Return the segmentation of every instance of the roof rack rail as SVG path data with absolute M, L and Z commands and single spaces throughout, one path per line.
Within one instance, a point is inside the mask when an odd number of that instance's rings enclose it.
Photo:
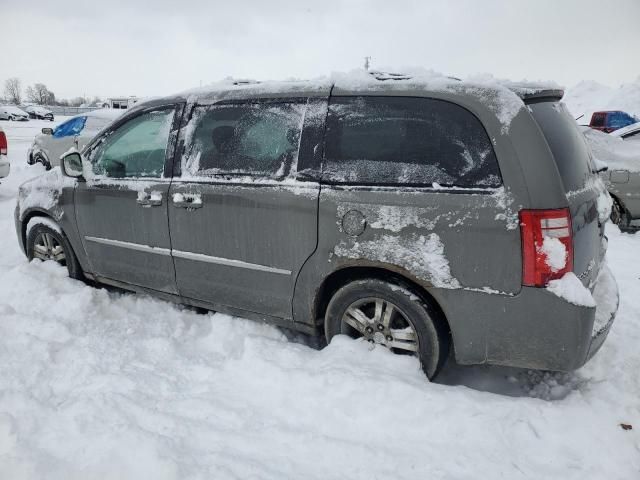
M 372 70 L 367 72 L 376 79 L 381 81 L 392 80 L 406 80 L 412 78 L 412 76 L 404 74 L 390 72 L 376 71 Z
M 243 85 L 256 84 L 261 83 L 260 81 L 252 79 L 237 78 L 237 79 L 230 76 L 225 78 L 224 78 L 223 82 L 227 82 L 233 85 Z
M 371 75 L 378 80 L 382 81 L 391 80 L 407 80 L 411 79 L 415 77 L 415 75 L 409 74 L 405 74 L 389 72 L 377 71 L 372 70 L 372 71 L 367 72 Z M 458 81 L 462 81 L 460 78 L 452 76 L 446 76 L 447 79 L 452 80 Z

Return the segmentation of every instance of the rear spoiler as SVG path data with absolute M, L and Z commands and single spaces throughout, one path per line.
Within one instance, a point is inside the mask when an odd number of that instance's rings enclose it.
M 565 93 L 563 88 L 559 87 L 551 87 L 543 85 L 529 84 L 511 84 L 506 86 L 522 99 L 525 104 L 534 103 L 545 101 L 557 101 L 561 100 Z

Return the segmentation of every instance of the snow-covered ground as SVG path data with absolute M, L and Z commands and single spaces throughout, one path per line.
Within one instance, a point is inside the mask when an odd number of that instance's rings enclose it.
M 93 288 L 67 278 L 65 269 L 49 263 L 28 263 L 19 249 L 14 231 L 13 212 L 18 184 L 44 170 L 26 165 L 26 148 L 36 132 L 50 122 L 32 121 L 25 123 L 0 122 L 8 134 L 12 173 L 0 186 L 0 479 L 155 479 L 415 479 L 640 479 L 640 249 L 640 235 L 623 234 L 609 225 L 609 261 L 621 288 L 621 307 L 608 341 L 590 363 L 571 375 L 498 368 L 448 366 L 437 383 L 429 384 L 413 358 L 394 356 L 379 347 L 371 351 L 365 343 L 341 338 L 322 351 L 308 347 L 302 338 L 272 327 L 220 314 L 202 314 L 148 297 Z M 624 430 L 620 424 L 631 424 L 634 429 Z

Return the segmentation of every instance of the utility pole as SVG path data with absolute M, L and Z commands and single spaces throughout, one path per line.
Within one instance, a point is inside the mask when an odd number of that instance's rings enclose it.
M 365 60 L 364 67 L 365 71 L 367 71 L 369 70 L 371 57 L 369 56 L 365 56 L 364 59 Z

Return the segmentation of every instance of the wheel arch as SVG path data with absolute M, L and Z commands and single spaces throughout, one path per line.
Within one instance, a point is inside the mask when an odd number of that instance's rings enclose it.
M 67 239 L 69 238 L 61 224 L 47 211 L 36 207 L 26 211 L 21 220 L 20 241 L 24 251 L 26 252 L 27 244 L 26 246 L 27 236 L 27 227 L 30 220 L 36 217 L 41 217 L 46 218 L 54 222 L 60 229 L 62 233 Z
M 443 309 L 435 298 L 423 285 L 403 274 L 380 266 L 346 266 L 334 271 L 325 278 L 316 292 L 313 304 L 313 317 L 318 320 L 323 330 L 324 321 L 320 322 L 324 317 L 329 303 L 335 292 L 343 286 L 353 281 L 371 278 L 392 282 L 409 289 L 417 295 L 435 311 L 436 315 L 435 321 L 440 322 L 443 330 L 447 332 L 448 339 L 452 347 L 454 346 L 454 339 L 451 327 Z

